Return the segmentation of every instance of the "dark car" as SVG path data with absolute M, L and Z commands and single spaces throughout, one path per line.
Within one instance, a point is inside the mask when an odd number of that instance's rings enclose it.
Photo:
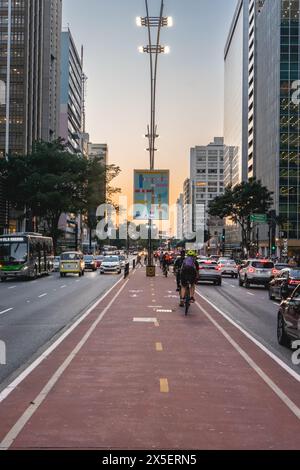
M 94 256 L 90 255 L 86 255 L 84 256 L 85 266 L 85 270 L 89 270 L 96 271 L 97 269 L 97 263 Z
M 293 292 L 292 296 L 282 302 L 278 313 L 277 332 L 277 338 L 280 345 L 290 347 L 292 342 L 300 339 L 300 284 Z
M 300 285 L 300 268 L 286 268 L 279 272 L 271 281 L 269 285 L 269 297 L 272 301 L 274 299 L 278 299 L 282 300 L 290 296 L 298 285 Z
M 202 261 L 198 259 L 199 267 L 199 272 L 198 283 L 206 281 L 211 282 L 213 282 L 215 286 L 216 285 L 221 286 L 222 282 L 222 274 L 217 262 L 208 260 L 204 260 Z

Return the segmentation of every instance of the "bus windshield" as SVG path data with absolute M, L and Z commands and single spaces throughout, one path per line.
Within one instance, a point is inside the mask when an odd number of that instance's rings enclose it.
M 23 242 L 6 242 L 4 243 L 0 241 L 0 263 L 7 264 L 5 265 L 12 264 L 10 265 L 17 264 L 23 264 L 27 262 L 28 256 L 28 248 L 27 243 Z

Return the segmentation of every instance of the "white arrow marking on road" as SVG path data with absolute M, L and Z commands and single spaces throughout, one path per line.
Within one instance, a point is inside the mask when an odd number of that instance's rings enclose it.
M 1 312 L 0 311 L 0 315 L 2 315 L 6 313 L 8 313 L 8 312 L 13 310 L 13 308 L 10 308 L 5 310 Z

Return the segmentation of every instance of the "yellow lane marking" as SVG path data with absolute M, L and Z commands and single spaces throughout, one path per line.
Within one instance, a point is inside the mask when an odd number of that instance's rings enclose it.
M 163 350 L 162 343 L 158 342 L 157 344 L 156 342 L 156 351 L 158 352 L 162 352 Z
M 160 392 L 163 393 L 169 393 L 169 387 L 168 380 L 166 379 L 160 379 Z

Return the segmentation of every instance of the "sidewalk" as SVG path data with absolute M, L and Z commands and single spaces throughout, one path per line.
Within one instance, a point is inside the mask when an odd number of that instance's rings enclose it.
M 144 269 L 137 269 L 127 281 L 122 281 L 28 377 L 0 403 L 0 439 L 2 448 L 35 449 L 289 449 L 299 449 L 300 415 L 300 386 L 298 382 L 203 300 L 199 298 L 187 318 L 179 307 L 174 275 L 165 280 L 159 269 L 157 278 L 147 280 Z

